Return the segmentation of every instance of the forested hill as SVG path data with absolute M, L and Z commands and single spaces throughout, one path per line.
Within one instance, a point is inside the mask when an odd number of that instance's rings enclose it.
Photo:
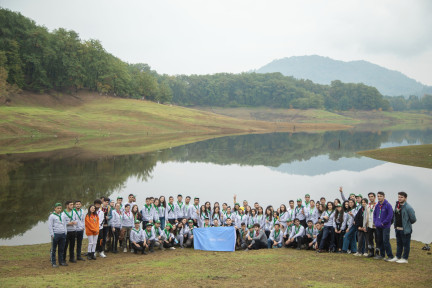
M 339 80 L 343 82 L 356 83 L 363 83 L 377 88 L 383 95 L 390 96 L 406 96 L 413 95 L 422 96 L 428 93 L 432 93 L 432 87 L 424 85 L 416 81 L 397 71 L 390 70 L 375 64 L 365 61 L 353 61 L 347 62 L 335 60 L 327 57 L 314 55 L 310 56 L 299 56 L 286 58 L 275 60 L 255 71 L 258 73 L 266 73 L 279 72 L 287 76 L 292 76 L 299 79 L 308 79 L 316 83 L 323 84 L 329 84 L 334 80 Z
M 371 110 L 378 109 L 387 110 L 391 108 L 389 100 L 385 99 L 376 88 L 362 84 L 344 83 L 336 80 L 327 85 L 316 84 L 309 80 L 300 80 L 277 73 L 262 74 L 258 73 L 199 75 L 180 75 L 176 76 L 160 75 L 146 64 L 129 64 L 107 52 L 98 40 L 81 40 L 76 32 L 60 28 L 50 32 L 44 27 L 39 26 L 32 20 L 20 14 L 4 9 L 0 9 L 0 104 L 7 103 L 8 97 L 20 89 L 43 93 L 52 90 L 74 93 L 81 89 L 85 89 L 107 95 L 122 97 L 144 99 L 160 102 L 173 102 L 179 105 L 192 106 L 196 105 L 229 107 L 244 106 L 263 106 L 281 108 L 296 108 L 303 109 L 312 108 L 334 110 Z M 397 105 L 409 109 L 414 106 L 409 103 L 401 103 Z M 417 98 L 418 106 L 422 107 L 422 102 Z

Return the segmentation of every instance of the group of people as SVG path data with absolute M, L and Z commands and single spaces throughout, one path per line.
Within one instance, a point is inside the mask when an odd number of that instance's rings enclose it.
M 313 250 L 319 253 L 325 252 L 350 253 L 356 256 L 374 257 L 374 259 L 384 259 L 389 262 L 408 263 L 412 226 L 416 221 L 414 209 L 407 203 L 407 193 L 399 192 L 397 201 L 394 207 L 386 200 L 384 192 L 368 193 L 367 198 L 363 198 L 361 194 L 350 194 L 347 200 L 341 187 L 339 188 L 342 201 L 338 198 L 328 202 L 323 196 L 317 201 L 311 200 L 309 194 L 305 195 L 304 199 L 290 200 L 288 209 L 283 203 L 278 209 L 270 205 L 264 209 L 257 201 L 251 206 L 245 199 L 242 204 L 238 203 L 235 194 L 233 208 L 224 202 L 221 206 L 216 201 L 212 207 L 210 201 L 200 206 L 200 199 L 187 196 L 184 200 L 182 195 L 177 195 L 177 202 L 171 195 L 166 202 L 164 195 L 158 198 L 147 197 L 141 210 L 137 205 L 135 195 L 130 194 L 126 202 L 119 196 L 115 201 L 105 197 L 98 198 L 84 212 L 81 201 L 66 201 L 63 205 L 56 202 L 54 211 L 48 218 L 49 230 L 52 241 L 51 254 L 52 267 L 67 266 L 66 257 L 69 249 L 69 262 L 85 261 L 81 249 L 84 231 L 88 238 L 87 260 L 96 260 L 97 255 L 105 259 L 107 252 L 118 253 L 121 248 L 126 252 L 146 254 L 155 252 L 155 248 L 162 250 L 193 247 L 194 237 L 193 229 L 215 227 L 236 227 L 236 249 L 243 250 L 290 247 L 298 249 Z M 390 227 L 394 224 L 397 242 L 397 251 L 394 257 L 390 243 Z M 58 266 L 56 260 L 56 250 L 58 250 Z

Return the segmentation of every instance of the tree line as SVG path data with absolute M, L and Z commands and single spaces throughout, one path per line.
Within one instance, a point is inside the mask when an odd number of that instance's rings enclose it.
M 432 109 L 432 95 L 426 94 L 422 97 L 419 97 L 415 95 L 412 95 L 407 98 L 403 96 L 396 96 L 392 97 L 388 96 L 386 98 L 389 102 L 391 106 L 394 111 L 420 110 L 426 110 L 431 111 Z
M 62 28 L 49 32 L 46 27 L 39 26 L 32 20 L 20 14 L 4 9 L 0 9 L 0 96 L 12 94 L 20 89 L 34 91 L 42 93 L 51 90 L 70 92 L 86 89 L 108 95 L 149 100 L 159 102 L 171 102 L 183 106 L 256 107 L 260 106 L 280 108 L 343 110 L 400 110 L 400 99 L 384 98 L 376 88 L 362 84 L 346 83 L 336 80 L 329 85 L 320 85 L 308 80 L 300 80 L 277 73 L 262 74 L 258 73 L 242 73 L 238 74 L 222 73 L 211 75 L 179 75 L 175 76 L 161 75 L 151 69 L 149 65 L 141 63 L 135 64 L 127 63 L 107 52 L 98 40 L 81 40 L 76 32 Z M 422 102 L 428 102 L 420 99 L 421 107 L 428 107 Z M 401 105 L 410 109 L 416 105 Z

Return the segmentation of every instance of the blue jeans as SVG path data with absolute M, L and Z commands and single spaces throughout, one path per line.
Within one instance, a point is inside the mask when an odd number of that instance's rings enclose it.
M 280 248 L 282 247 L 282 243 L 276 244 L 278 245 L 273 245 L 273 241 L 270 239 L 267 240 L 268 247 L 269 249 L 272 248 Z
M 410 234 L 404 234 L 404 231 L 402 230 L 395 230 L 396 234 L 397 246 L 396 258 L 401 258 L 403 251 L 403 258 L 407 260 L 408 260 L 410 249 L 411 232 Z
M 327 240 L 327 237 L 331 236 L 330 240 L 330 242 L 329 249 L 331 250 L 335 248 L 335 237 L 334 228 L 331 226 L 324 226 L 323 233 L 320 243 L 319 248 L 321 251 L 324 247 L 324 245 Z
M 58 256 L 59 264 L 65 262 L 65 259 L 63 259 L 63 255 L 66 241 L 66 234 L 62 234 L 54 234 L 53 240 L 52 241 L 51 258 L 51 262 L 53 265 L 56 264 L 56 252 L 58 246 Z
M 165 217 L 160 217 L 159 219 L 161 223 L 161 229 L 163 230 L 165 227 Z
M 383 258 L 387 253 L 388 258 L 392 258 L 394 257 L 393 255 L 391 246 L 390 241 L 390 228 L 376 228 L 378 243 L 379 241 L 380 254 Z
M 355 253 L 357 252 L 356 241 L 357 227 L 353 225 L 345 235 L 343 241 L 343 245 L 342 249 L 345 253 L 347 251 L 350 246 L 351 252 Z

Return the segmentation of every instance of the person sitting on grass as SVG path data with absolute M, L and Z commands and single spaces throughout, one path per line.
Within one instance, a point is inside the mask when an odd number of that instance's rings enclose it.
M 184 231 L 185 235 L 185 247 L 188 248 L 192 248 L 193 246 L 193 239 L 194 241 L 193 230 L 195 229 L 194 225 L 194 221 L 191 219 L 192 220 L 188 220 L 188 225 L 185 229 Z
M 248 230 L 245 237 L 245 240 L 242 246 L 242 249 L 247 249 L 247 248 L 252 242 L 252 240 L 254 236 L 254 226 L 252 225 L 248 225 Z
M 97 214 L 95 205 L 91 205 L 88 209 L 88 212 L 85 218 L 85 224 L 86 234 L 88 238 L 88 255 L 87 253 L 88 260 L 96 260 L 95 252 L 97 243 L 96 244 L 99 234 L 99 219 L 98 214 Z
M 286 248 L 287 242 L 288 244 L 289 237 L 292 231 L 293 225 L 294 227 L 293 220 L 294 219 L 288 219 L 286 223 L 285 229 L 283 235 L 283 243 Z
M 66 222 L 62 218 L 61 214 L 62 214 L 62 203 L 56 203 L 55 205 L 54 212 L 49 216 L 48 221 L 49 235 L 50 233 L 52 243 L 51 252 L 51 263 L 53 268 L 57 268 L 59 267 L 56 263 L 56 251 L 58 247 L 58 259 L 59 265 L 64 266 L 68 266 L 63 257 L 64 248 L 65 246 L 67 229 L 66 226 Z
M 145 252 L 146 247 L 148 247 L 146 242 L 145 241 L 145 235 L 143 230 L 141 229 L 139 220 L 135 220 L 134 228 L 132 230 L 130 234 L 130 239 L 131 245 L 135 254 L 139 251 L 141 251 L 141 254 L 147 254 L 146 250 Z
M 173 228 L 173 226 L 169 223 L 168 222 L 162 234 L 163 240 L 163 246 L 164 248 L 168 248 L 172 250 L 175 250 L 174 243 L 175 245 L 175 238 L 173 234 L 171 231 Z
M 300 226 L 300 220 L 297 218 L 295 218 L 294 221 L 294 226 L 293 226 L 287 242 L 286 241 L 286 245 L 287 249 L 289 247 L 296 248 L 299 250 L 301 249 L 302 241 L 304 233 L 304 228 L 301 224 Z
M 146 226 L 146 232 L 148 229 L 148 227 L 151 227 L 152 237 L 152 246 L 150 247 L 157 247 L 161 250 L 165 250 L 163 247 L 163 241 L 164 243 L 163 236 L 163 231 L 161 228 L 161 222 L 160 220 L 156 220 L 152 226 L 151 223 L 146 223 L 151 225 L 147 225 Z M 145 238 L 148 239 L 148 237 Z
M 236 238 L 237 249 L 246 249 L 246 238 L 248 231 L 246 227 L 246 224 L 243 222 L 237 231 L 237 240 Z
M 252 239 L 251 245 L 250 243 L 245 251 L 252 250 L 256 250 L 260 249 L 267 248 L 267 238 L 264 231 L 261 228 L 260 230 L 260 226 L 257 222 L 253 225 L 254 229 L 254 236 Z
M 282 248 L 283 236 L 280 229 L 280 225 L 281 224 L 277 223 L 274 228 L 271 232 L 269 237 L 268 240 L 268 248 Z

